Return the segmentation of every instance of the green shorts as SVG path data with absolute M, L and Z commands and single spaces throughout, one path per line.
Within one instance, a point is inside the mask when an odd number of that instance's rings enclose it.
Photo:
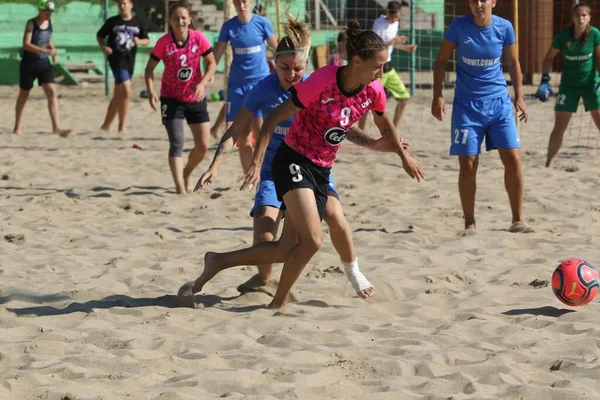
M 392 69 L 391 71 L 384 73 L 380 80 L 384 88 L 392 94 L 394 98 L 399 99 L 407 99 L 411 97 L 404 84 L 395 69 Z
M 559 91 L 556 97 L 555 111 L 564 112 L 570 112 L 574 113 L 577 112 L 580 99 L 582 96 L 584 103 L 585 111 L 597 110 L 600 109 L 600 91 L 595 91 L 594 89 L 595 85 L 578 88 L 564 87 L 559 87 Z

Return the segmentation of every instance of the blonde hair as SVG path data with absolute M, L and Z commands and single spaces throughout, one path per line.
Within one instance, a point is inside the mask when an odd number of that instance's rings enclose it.
M 286 36 L 281 39 L 276 50 L 276 55 L 291 53 L 295 53 L 301 55 L 302 58 L 307 58 L 311 48 L 311 36 L 306 23 L 298 21 L 298 20 L 290 14 L 289 7 L 286 11 L 286 15 L 288 22 L 283 24 Z

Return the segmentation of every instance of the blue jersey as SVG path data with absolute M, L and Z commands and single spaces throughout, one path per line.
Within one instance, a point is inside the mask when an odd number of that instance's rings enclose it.
M 248 94 L 244 100 L 244 107 L 253 113 L 254 117 L 266 118 L 278 106 L 291 97 L 291 92 L 284 90 L 279 83 L 277 73 L 274 72 L 256 84 Z M 283 141 L 285 136 L 288 132 L 294 119 L 294 115 L 278 124 L 268 146 L 263 164 L 263 170 L 260 174 L 268 173 L 270 177 L 271 162 L 277 150 Z M 309 75 L 305 74 L 302 80 L 305 80 Z
M 250 81 L 258 81 L 269 74 L 269 69 L 266 57 L 266 50 L 265 41 L 274 35 L 272 27 L 268 19 L 258 15 L 252 15 L 251 20 L 247 23 L 241 23 L 237 17 L 235 17 L 225 22 L 222 26 L 219 36 L 218 42 L 230 42 L 233 52 L 233 58 L 229 74 L 229 83 L 238 86 L 246 84 Z
M 491 24 L 487 27 L 480 27 L 474 24 L 473 14 L 453 20 L 443 38 L 456 45 L 457 55 L 457 76 L 455 94 L 455 98 L 468 98 L 482 100 L 501 97 L 506 93 L 506 82 L 502 73 L 501 59 L 504 47 L 515 44 L 515 33 L 512 24 L 507 20 L 493 15 Z

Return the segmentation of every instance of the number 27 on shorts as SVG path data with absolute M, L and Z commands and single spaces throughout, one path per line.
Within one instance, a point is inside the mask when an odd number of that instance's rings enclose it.
M 466 144 L 467 142 L 469 130 L 467 129 L 455 129 L 454 134 L 454 143 L 457 144 Z

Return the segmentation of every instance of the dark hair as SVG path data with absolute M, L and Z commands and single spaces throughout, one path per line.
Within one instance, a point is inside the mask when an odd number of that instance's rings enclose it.
M 347 36 L 345 31 L 340 31 L 337 37 L 337 43 L 346 42 L 347 40 Z
M 347 37 L 346 43 L 347 51 L 347 59 L 350 61 L 355 55 L 360 57 L 363 61 L 372 58 L 380 51 L 386 48 L 383 39 L 376 33 L 370 30 L 362 30 L 359 21 L 350 21 L 347 25 L 346 33 Z
M 286 15 L 288 22 L 284 24 L 284 30 L 286 34 L 279 42 L 276 51 L 276 55 L 295 52 L 302 54 L 305 59 L 307 57 L 311 46 L 311 36 L 306 23 L 299 21 L 291 15 L 288 8 L 286 11 Z
M 191 13 L 191 8 L 187 0 L 180 0 L 170 6 L 169 11 L 169 19 L 177 9 L 182 8 L 187 10 L 189 15 L 190 15 L 190 23 L 189 28 L 195 30 L 195 27 L 193 19 Z
M 398 1 L 389 1 L 387 5 L 387 11 L 390 12 L 397 12 L 399 11 L 401 7 L 401 3 Z
M 253 9 L 253 13 L 259 15 L 261 15 L 266 14 L 266 7 L 262 4 L 257 4 Z
M 591 31 L 591 22 L 586 28 L 582 35 L 578 40 L 581 45 L 585 45 L 590 35 Z M 584 7 L 588 9 L 591 15 L 591 8 L 586 2 L 580 2 L 574 6 L 572 12 L 575 13 L 579 8 Z M 575 34 L 575 25 L 573 22 L 569 28 L 570 39 L 574 42 L 576 41 Z

